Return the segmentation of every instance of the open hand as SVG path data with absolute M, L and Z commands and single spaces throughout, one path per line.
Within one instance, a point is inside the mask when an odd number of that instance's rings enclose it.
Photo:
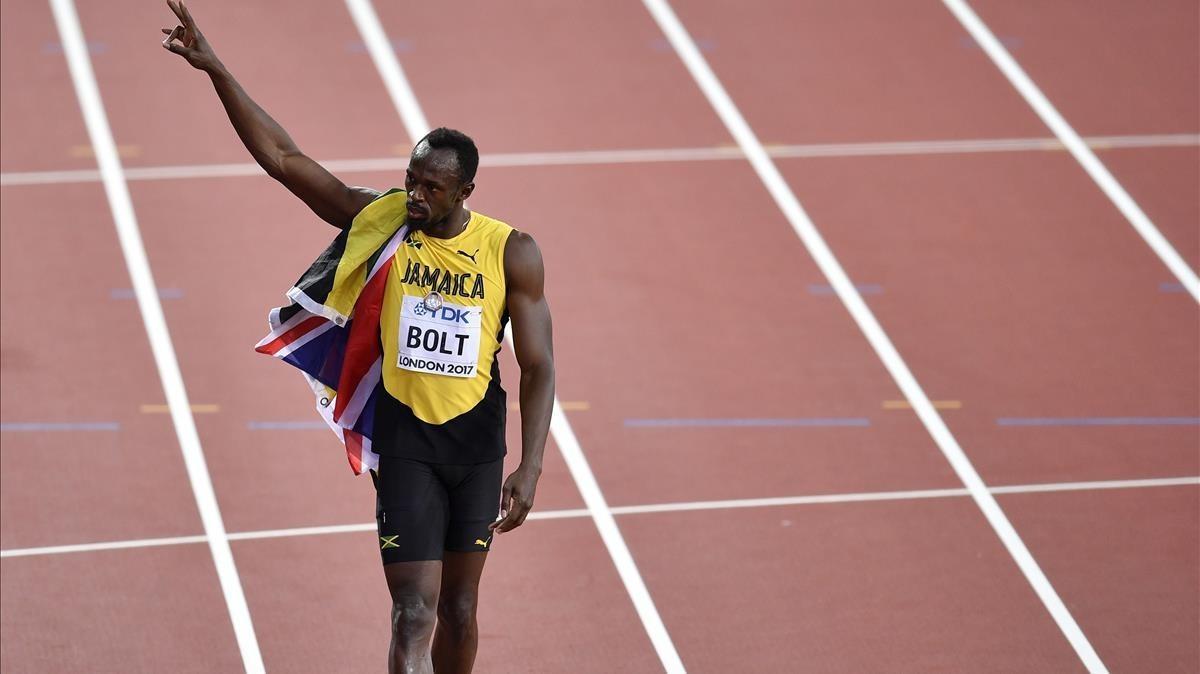
M 182 24 L 172 29 L 163 28 L 162 32 L 167 35 L 162 44 L 168 50 L 183 57 L 195 68 L 209 72 L 220 64 L 208 42 L 198 28 L 182 0 L 166 0 L 167 4 Z
M 489 525 L 489 528 L 497 533 L 507 532 L 519 526 L 523 523 L 532 507 L 537 483 L 541 470 L 532 470 L 522 466 L 516 469 L 505 481 L 502 489 L 501 508 L 501 519 Z

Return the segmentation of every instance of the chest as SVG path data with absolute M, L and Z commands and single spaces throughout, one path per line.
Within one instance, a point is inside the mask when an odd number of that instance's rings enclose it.
M 433 245 L 419 242 L 402 244 L 393 259 L 388 280 L 381 325 L 389 352 L 394 349 L 396 365 L 399 369 L 464 378 L 475 377 L 481 353 L 491 353 L 505 307 L 502 265 L 491 265 L 481 246 L 455 246 Z
M 419 241 L 409 241 L 401 245 L 394 259 L 389 282 L 405 295 L 425 296 L 434 291 L 445 299 L 478 306 L 502 304 L 504 290 L 503 267 L 495 263 L 493 254 L 478 242 L 466 242 L 462 245 L 433 245 Z

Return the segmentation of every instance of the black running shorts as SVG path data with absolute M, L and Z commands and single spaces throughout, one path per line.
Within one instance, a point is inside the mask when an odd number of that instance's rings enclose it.
M 503 475 L 503 458 L 476 464 L 435 464 L 397 457 L 381 456 L 378 471 L 372 473 L 377 492 L 376 516 L 382 564 L 410 561 L 441 560 L 445 550 L 460 552 L 486 552 L 491 548 L 492 532 L 487 528 L 498 516 Z

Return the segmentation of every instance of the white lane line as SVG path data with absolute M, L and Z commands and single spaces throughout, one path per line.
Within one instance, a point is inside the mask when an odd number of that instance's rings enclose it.
M 6 558 L 30 556 L 128 549 L 136 549 L 152 547 L 202 543 L 207 542 L 207 537 L 202 535 L 144 539 L 94 543 L 0 550 L 0 558 Z
M 242 532 L 229 534 L 230 540 L 254 540 L 272 538 L 363 532 L 375 532 L 378 526 L 375 522 L 354 524 L 319 526 Z M 526 520 L 541 520 L 590 517 L 590 512 L 585 509 L 564 509 L 560 510 L 536 511 L 529 513 Z
M 1195 485 L 1200 485 L 1200 477 L 1181 477 L 1172 478 L 1075 482 L 1059 483 L 1048 483 L 992 487 L 990 491 L 994 494 L 1022 494 L 1052 492 L 1102 490 Z
M 768 155 L 778 158 L 808 158 L 956 154 L 1000 152 L 1065 151 L 1065 147 L 1055 137 L 1037 138 L 911 141 L 860 143 L 766 145 Z M 496 168 L 607 164 L 739 160 L 745 157 L 738 147 L 699 147 L 650 149 L 566 151 L 482 154 L 479 166 Z M 253 176 L 266 176 L 256 163 L 245 163 L 134 167 L 125 168 L 125 180 L 163 180 Z M 1132 136 L 1100 136 L 1085 138 L 1085 142 L 1094 149 L 1189 147 L 1200 145 L 1200 134 L 1161 134 Z M 95 170 L 65 170 L 61 171 L 12 172 L 0 173 L 0 186 L 100 182 L 100 172 Z M 335 174 L 403 170 L 409 161 L 404 156 L 337 160 L 321 160 L 321 164 Z
M 613 513 L 622 515 L 707 510 L 748 508 L 883 501 L 896 501 L 969 496 L 969 491 L 961 488 L 833 494 L 786 497 L 780 497 L 673 503 L 651 504 L 613 507 Z
M 374 9 L 369 0 L 346 0 L 346 5 L 383 81 L 385 87 L 413 144 L 426 135 L 431 128 L 407 79 Z
M 1193 297 L 1200 303 L 1200 278 L 1182 258 L 1133 199 L 1062 116 L 996 37 L 964 0 L 943 0 L 943 2 L 1071 154 Z
M 591 517 L 591 511 L 586 508 L 581 509 L 569 509 L 541 511 L 533 511 L 528 514 L 527 519 L 538 520 L 561 519 Z
M 679 656 L 586 459 L 561 406 L 559 399 L 555 396 L 550 431 L 564 458 L 596 526 L 651 641 L 666 671 L 673 674 L 685 671 Z M 415 141 L 428 133 L 430 127 L 379 20 L 370 0 L 346 0 L 347 5 L 411 138 Z
M 900 501 L 971 496 L 966 488 L 851 493 L 649 504 L 611 507 L 613 515 L 631 515 L 676 512 L 867 502 Z M 989 488 L 993 494 L 1018 494 L 1189 486 L 1200 486 L 1200 476 L 1187 477 L 1014 485 Z M 0 550 L 0 558 L 200 543 L 207 541 L 205 535 L 149 539 L 31 548 Z M 365 523 L 237 532 L 228 534 L 230 540 L 249 540 L 376 531 L 376 523 Z M 531 512 L 526 520 L 574 519 L 592 517 L 588 509 L 560 509 Z
M 645 584 L 608 504 L 593 474 L 574 433 L 556 396 L 550 430 L 580 491 L 638 614 L 666 672 L 670 674 L 682 673 L 686 670 Z
M 262 658 L 192 415 L 183 381 L 139 230 L 130 195 L 123 177 L 120 161 L 90 60 L 81 26 L 72 0 L 50 0 L 71 76 L 98 165 L 116 229 L 180 445 L 189 478 L 246 671 L 253 674 L 265 671 Z
M 261 530 L 229 534 L 230 540 L 253 540 L 286 537 L 333 534 L 341 533 L 372 532 L 376 531 L 378 525 L 374 522 L 357 524 L 320 526 L 270 530 Z
M 801 240 L 928 431 L 1031 585 L 1083 662 L 1093 672 L 1106 671 L 1091 645 L 1025 545 L 879 323 L 872 313 L 746 121 L 666 0 L 642 0 L 723 122 L 744 152 L 762 182 Z
M 778 145 L 764 146 L 769 156 L 778 158 L 922 155 L 982 153 L 1000 152 L 1061 151 L 1067 149 L 1055 138 L 1014 138 L 1008 139 L 946 140 L 802 145 Z M 1102 136 L 1087 138 L 1086 142 L 1095 149 L 1117 149 L 1171 147 L 1189 147 L 1200 144 L 1200 134 L 1165 134 L 1142 136 Z

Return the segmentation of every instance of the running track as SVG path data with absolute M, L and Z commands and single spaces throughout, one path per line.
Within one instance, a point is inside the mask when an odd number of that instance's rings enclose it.
M 996 41 L 971 37 L 955 2 L 692 1 L 376 3 L 197 2 L 193 12 L 227 65 L 306 150 L 352 183 L 387 188 L 398 181 L 412 137 L 427 123 L 467 129 L 485 153 L 473 207 L 534 233 L 546 257 L 562 404 L 532 520 L 501 540 L 485 575 L 479 672 L 1014 672 L 1192 672 L 1200 670 L 1200 319 L 1187 272 L 1200 268 L 1200 49 L 1196 3 L 1062 0 L 1040 5 L 974 0 L 970 6 Z M 158 2 L 2 0 L 2 347 L 0 667 L 5 671 L 378 671 L 386 651 L 388 606 L 373 542 L 371 484 L 351 476 L 296 374 L 251 351 L 288 284 L 333 233 L 248 162 L 205 79 L 159 47 L 157 29 L 175 23 Z M 1075 133 L 1162 238 L 1156 250 L 1068 146 Z M 1068 126 L 1051 129 L 1000 63 L 1010 56 Z M 80 101 L 94 84 L 108 124 Z M 515 392 L 517 368 L 506 353 L 505 377 Z

